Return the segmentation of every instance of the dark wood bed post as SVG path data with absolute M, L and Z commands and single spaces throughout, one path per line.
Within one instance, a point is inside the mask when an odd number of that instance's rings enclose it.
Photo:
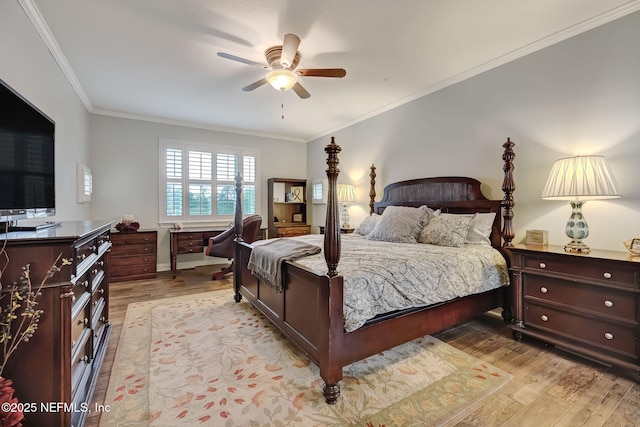
M 337 267 L 339 262 L 341 246 L 340 235 L 340 227 L 338 210 L 337 191 L 337 179 L 340 171 L 337 166 L 339 163 L 338 154 L 341 150 L 341 147 L 335 143 L 333 136 L 330 143 L 325 147 L 325 151 L 328 155 L 327 160 L 328 167 L 326 171 L 328 179 L 328 200 L 325 227 L 324 242 L 324 254 L 328 269 L 328 276 L 332 277 L 337 275 Z
M 502 231 L 503 247 L 512 247 L 513 245 L 512 241 L 515 236 L 512 220 L 513 218 L 513 207 L 515 204 L 513 194 L 516 188 L 513 175 L 514 164 L 513 163 L 515 156 L 513 149 L 514 143 L 508 138 L 506 142 L 503 144 L 504 150 L 502 157 L 504 164 L 503 168 L 504 172 L 504 179 L 502 187 L 504 195 L 501 205 L 503 209 L 503 214 L 504 222 Z
M 324 239 L 324 255 L 328 270 L 327 274 L 328 286 L 321 292 L 325 295 L 321 298 L 327 305 L 323 308 L 327 313 L 326 323 L 322 328 L 326 333 L 320 343 L 320 374 L 324 382 L 322 389 L 323 396 L 327 404 L 335 404 L 340 395 L 340 388 L 339 383 L 342 378 L 343 370 L 343 365 L 340 359 L 340 353 L 342 349 L 343 329 L 344 325 L 342 314 L 343 294 L 342 277 L 338 275 L 337 269 L 341 253 L 341 235 L 337 196 L 337 179 L 340 171 L 337 167 L 339 163 L 338 154 L 342 148 L 336 144 L 333 136 L 330 143 L 324 148 L 327 155 L 328 198 Z
M 236 183 L 235 188 L 236 197 L 235 212 L 235 257 L 234 261 L 240 259 L 240 245 L 237 244 L 243 241 L 242 235 L 243 233 L 243 222 L 242 199 L 242 178 L 239 173 L 235 178 Z M 237 302 L 241 302 L 242 296 L 239 291 L 241 282 L 241 269 L 239 261 L 233 263 L 234 283 L 235 293 L 234 300 Z
M 369 207 L 370 205 L 370 215 L 374 214 L 374 209 L 376 193 L 375 188 L 376 168 L 373 163 L 370 168 L 370 190 L 369 194 L 370 200 Z

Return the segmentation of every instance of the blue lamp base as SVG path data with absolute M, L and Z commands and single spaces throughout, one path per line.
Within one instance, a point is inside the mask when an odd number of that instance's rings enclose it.
M 566 252 L 579 253 L 590 253 L 590 248 L 582 241 L 589 235 L 589 231 L 587 223 L 582 214 L 581 209 L 585 202 L 581 201 L 571 201 L 572 213 L 566 225 L 565 231 L 567 236 L 571 238 L 571 242 L 567 243 L 564 248 Z

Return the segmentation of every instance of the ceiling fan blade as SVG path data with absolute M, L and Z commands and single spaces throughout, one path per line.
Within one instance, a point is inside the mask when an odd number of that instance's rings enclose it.
M 269 67 L 265 64 L 259 63 L 248 59 L 242 58 L 237 56 L 222 52 L 218 52 L 217 55 L 223 58 L 229 59 L 232 60 L 246 64 L 254 66 L 257 66 L 261 67 L 265 69 L 269 69 Z
M 261 79 L 253 83 L 242 88 L 242 90 L 247 92 L 250 91 L 251 91 L 267 83 L 266 77 Z
M 293 34 L 289 33 L 285 35 L 283 44 L 282 49 L 280 61 L 281 65 L 285 68 L 290 68 L 292 64 L 298 49 L 300 42 L 300 38 Z
M 307 77 L 328 77 L 341 78 L 346 75 L 346 70 L 339 68 L 329 68 L 325 69 L 299 69 L 295 71 L 299 75 Z
M 305 99 L 310 97 L 310 93 L 301 85 L 297 82 L 292 88 L 293 90 L 300 98 Z

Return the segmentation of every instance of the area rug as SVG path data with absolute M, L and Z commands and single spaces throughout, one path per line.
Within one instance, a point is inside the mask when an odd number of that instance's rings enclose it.
M 322 383 L 317 366 L 287 340 L 247 302 L 235 303 L 231 289 L 181 297 L 129 304 L 105 400 L 110 411 L 102 413 L 101 426 L 176 426 L 180 425 L 243 426 L 346 426 L 351 425 L 376 426 L 441 425 L 459 420 L 512 378 L 509 374 L 429 336 L 405 344 L 345 367 L 340 397 L 336 405 L 326 405 L 321 392 Z

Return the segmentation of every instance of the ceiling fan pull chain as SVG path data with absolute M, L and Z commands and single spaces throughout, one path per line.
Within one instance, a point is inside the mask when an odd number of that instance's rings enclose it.
M 282 100 L 281 103 L 281 117 L 284 121 L 285 116 L 284 115 L 284 91 L 281 91 Z

